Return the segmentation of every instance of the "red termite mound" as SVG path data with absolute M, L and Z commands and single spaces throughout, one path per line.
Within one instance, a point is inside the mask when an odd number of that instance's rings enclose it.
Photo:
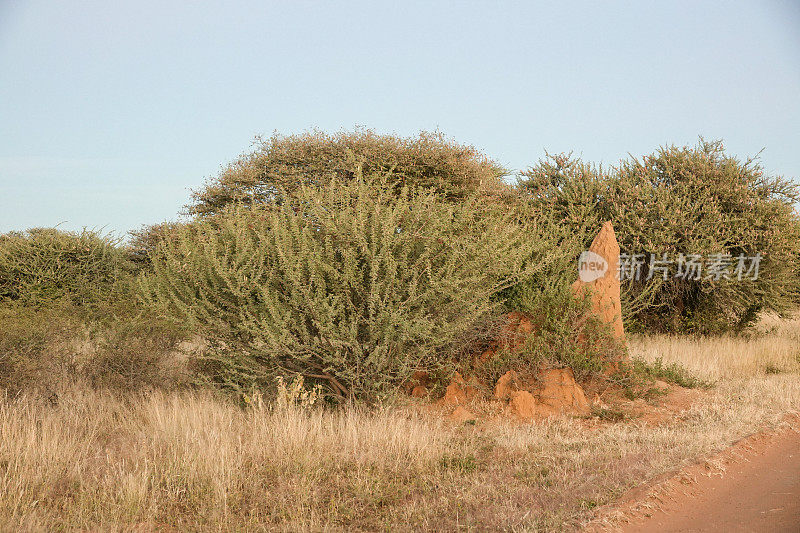
M 619 260 L 620 250 L 611 221 L 606 221 L 600 231 L 591 244 L 589 252 L 602 257 L 606 264 L 605 272 L 600 276 L 590 281 L 576 280 L 572 286 L 573 293 L 577 296 L 581 296 L 588 292 L 591 299 L 593 313 L 610 326 L 618 339 L 624 340 L 624 329 L 621 312 L 619 269 Z
M 514 370 L 510 370 L 495 383 L 491 401 L 498 403 L 503 412 L 515 419 L 529 421 L 541 419 L 556 414 L 587 415 L 591 410 L 583 389 L 575 380 L 572 368 L 544 368 L 533 375 L 522 377 Z M 624 342 L 624 330 L 621 313 L 620 284 L 618 272 L 620 250 L 611 222 L 605 222 L 589 248 L 588 259 L 594 261 L 597 268 L 587 275 L 580 275 L 572 286 L 573 293 L 579 297 L 588 296 L 591 301 L 591 313 L 609 325 L 616 338 Z M 536 321 L 519 311 L 507 314 L 505 324 L 489 347 L 472 361 L 478 366 L 492 359 L 499 350 L 520 351 L 529 335 L 536 335 Z M 466 379 L 456 372 L 439 404 L 457 408 L 449 418 L 458 421 L 473 416 L 463 405 L 476 400 L 489 400 L 489 395 L 485 391 L 490 384 L 480 384 Z M 417 373 L 407 385 L 409 393 L 415 396 L 426 396 L 429 377 L 424 373 Z M 612 362 L 610 366 L 611 372 L 617 366 Z

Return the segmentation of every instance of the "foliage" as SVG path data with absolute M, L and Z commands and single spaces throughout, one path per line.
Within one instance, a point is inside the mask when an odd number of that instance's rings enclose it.
M 323 384 L 331 395 L 372 399 L 398 385 L 416 370 L 437 370 L 448 364 L 446 355 L 473 326 L 500 304 L 491 298 L 522 275 L 523 259 L 530 256 L 529 239 L 507 208 L 474 197 L 459 203 L 444 203 L 440 194 L 373 180 L 335 180 L 323 187 L 302 186 L 281 206 L 232 207 L 220 215 L 180 230 L 178 239 L 163 242 L 153 256 L 153 273 L 142 277 L 141 286 L 147 302 L 199 330 L 217 348 L 217 357 L 207 359 L 206 372 L 217 382 L 237 390 L 255 383 L 270 387 L 278 376 L 302 375 L 311 382 Z
M 340 181 L 379 174 L 394 180 L 399 187 L 405 186 L 435 189 L 448 198 L 463 198 L 477 191 L 490 192 L 504 192 L 508 188 L 501 179 L 507 172 L 473 147 L 462 145 L 447 139 L 440 133 L 421 133 L 415 138 L 403 138 L 392 135 L 379 135 L 369 130 L 356 130 L 332 135 L 317 131 L 291 136 L 274 135 L 267 140 L 257 139 L 255 151 L 241 156 L 201 189 L 193 193 L 194 202 L 189 208 L 190 213 L 196 215 L 213 215 L 232 203 L 264 203 L 278 200 L 282 194 L 291 194 L 305 185 L 323 185 L 334 179 Z
M 309 409 L 313 407 L 322 396 L 321 386 L 317 385 L 313 389 L 309 389 L 304 386 L 304 379 L 302 375 L 297 375 L 291 383 L 287 384 L 280 375 L 277 378 L 277 392 L 275 406 L 278 409 Z
M 89 231 L 74 233 L 48 228 L 9 233 L 0 237 L 0 388 L 13 394 L 28 390 L 42 389 L 57 396 L 57 392 L 76 384 L 125 390 L 169 386 L 184 379 L 173 357 L 177 344 L 186 334 L 172 324 L 143 312 L 135 297 L 135 281 L 127 252 L 115 239 Z
M 180 363 L 174 359 L 178 343 L 185 337 L 184 333 L 168 322 L 144 315 L 126 316 L 121 319 L 93 320 L 83 309 L 62 301 L 39 307 L 12 306 L 0 308 L 0 390 L 13 394 L 36 390 L 54 399 L 63 391 L 75 385 L 131 391 L 149 388 L 169 388 L 185 380 Z
M 633 358 L 631 365 L 631 369 L 634 373 L 647 378 L 653 379 L 657 379 L 676 384 L 682 387 L 689 388 L 710 388 L 712 383 L 698 378 L 690 373 L 683 367 L 675 363 L 668 364 L 663 362 L 661 358 L 648 362 L 640 358 Z
M 0 302 L 14 302 L 20 305 L 43 305 L 59 300 L 67 300 L 77 305 L 89 306 L 112 297 L 116 292 L 122 290 L 129 268 L 124 252 L 112 238 L 87 230 L 78 233 L 62 231 L 54 228 L 38 228 L 20 232 L 13 232 L 0 235 Z
M 625 320 L 628 327 L 650 331 L 715 333 L 740 330 L 752 324 L 761 311 L 787 312 L 800 300 L 800 248 L 800 218 L 793 205 L 800 199 L 798 185 L 784 179 L 765 175 L 757 160 L 740 161 L 725 154 L 722 143 L 701 141 L 696 147 L 667 147 L 641 159 L 630 159 L 609 170 L 586 164 L 568 155 L 550 156 L 522 174 L 518 187 L 535 208 L 552 215 L 584 238 L 584 246 L 588 246 L 603 221 L 612 219 L 623 253 L 643 254 L 645 275 L 650 257 L 678 259 L 679 254 L 698 254 L 708 259 L 718 254 L 729 254 L 734 267 L 739 256 L 762 256 L 758 279 L 715 279 L 704 272 L 699 280 L 677 278 L 674 271 L 664 280 L 659 272 L 651 279 L 631 280 L 625 284 L 623 308 L 634 308 L 634 313 Z
M 144 225 L 137 230 L 133 230 L 129 232 L 130 239 L 127 246 L 127 249 L 130 259 L 137 269 L 146 268 L 150 266 L 150 257 L 161 241 L 165 239 L 171 238 L 183 224 L 178 222 L 163 222 L 158 224 Z
M 532 374 L 536 374 L 543 368 L 571 368 L 577 380 L 582 381 L 604 374 L 612 362 L 618 362 L 627 359 L 626 347 L 616 339 L 608 326 L 588 312 L 590 305 L 588 298 L 575 300 L 568 286 L 561 285 L 542 289 L 530 284 L 520 284 L 508 304 L 531 318 L 534 331 L 526 340 L 524 346 L 514 350 L 502 349 L 490 360 L 480 364 L 478 369 L 485 381 L 493 383 L 508 370 Z
M 524 230 L 531 240 L 531 248 L 526 262 L 537 265 L 535 269 L 528 269 L 519 282 L 500 293 L 507 310 L 521 312 L 532 319 L 535 333 L 528 338 L 524 349 L 511 351 L 503 350 L 487 364 L 482 364 L 479 370 L 489 382 L 493 382 L 508 370 L 527 369 L 534 373 L 545 367 L 572 367 L 577 379 L 583 380 L 604 372 L 610 361 L 619 361 L 626 357 L 625 347 L 616 340 L 607 325 L 591 315 L 588 294 L 582 299 L 575 299 L 571 288 L 577 277 L 576 261 L 584 246 L 584 234 L 590 230 L 577 231 L 557 219 L 554 215 L 529 203 L 523 202 L 515 207 Z

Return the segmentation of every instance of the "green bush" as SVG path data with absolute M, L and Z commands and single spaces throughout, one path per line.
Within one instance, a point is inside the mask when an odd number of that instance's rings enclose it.
M 693 375 L 683 367 L 676 363 L 666 364 L 660 357 L 652 362 L 648 362 L 640 358 L 635 358 L 631 363 L 632 371 L 641 376 L 657 379 L 676 384 L 685 388 L 711 388 L 714 384 L 708 381 L 702 380 Z
M 276 201 L 281 194 L 293 192 L 304 185 L 321 185 L 335 179 L 342 181 L 358 177 L 380 174 L 391 178 L 400 186 L 432 188 L 449 198 L 461 198 L 470 195 L 476 191 L 501 192 L 509 189 L 501 179 L 507 172 L 473 147 L 458 144 L 445 138 L 441 133 L 421 133 L 415 138 L 402 138 L 392 135 L 379 135 L 369 130 L 358 130 L 330 135 L 317 131 L 291 136 L 274 135 L 267 140 L 259 140 L 256 151 L 243 155 L 193 195 L 194 202 L 189 208 L 190 213 L 196 215 L 213 215 L 232 203 L 261 203 Z
M 308 382 L 323 384 L 333 396 L 373 399 L 393 389 L 417 370 L 438 371 L 453 363 L 447 356 L 470 330 L 503 302 L 492 298 L 523 274 L 525 259 L 531 257 L 535 236 L 527 235 L 513 211 L 481 198 L 467 198 L 457 203 L 443 202 L 441 194 L 369 180 L 335 180 L 322 187 L 303 185 L 280 205 L 229 208 L 217 216 L 180 229 L 176 239 L 163 241 L 153 255 L 153 272 L 140 278 L 145 301 L 196 329 L 216 347 L 217 358 L 208 357 L 205 368 L 213 380 L 227 387 L 272 386 L 276 377 L 304 376 Z
M 752 324 L 761 311 L 786 312 L 797 305 L 800 292 L 800 278 L 797 274 L 800 263 L 800 218 L 793 205 L 800 199 L 798 185 L 781 178 L 766 176 L 756 160 L 741 161 L 726 155 L 721 142 L 701 142 L 695 147 L 663 148 L 653 155 L 624 161 L 616 168 L 605 169 L 586 164 L 567 155 L 552 156 L 522 173 L 518 186 L 535 209 L 554 217 L 584 239 L 584 246 L 588 246 L 603 221 L 612 219 L 622 251 L 630 255 L 644 254 L 641 280 L 624 282 L 624 308 L 632 311 L 626 318 L 626 327 L 649 331 L 695 333 L 717 333 L 740 330 Z M 677 278 L 672 270 L 665 281 L 659 272 L 649 281 L 646 275 L 651 254 L 660 259 L 666 252 L 668 259 L 677 259 L 680 254 L 699 254 L 708 261 L 718 254 L 731 256 L 731 271 L 740 256 L 763 255 L 758 279 L 713 279 L 704 271 L 700 280 Z
M 184 223 L 176 222 L 163 222 L 158 224 L 144 225 L 139 229 L 130 231 L 129 234 L 130 239 L 126 247 L 130 260 L 136 269 L 149 268 L 151 264 L 151 255 L 163 240 L 171 238 Z
M 480 364 L 477 370 L 486 382 L 493 383 L 505 372 L 512 370 L 528 375 L 535 375 L 543 368 L 571 368 L 577 380 L 583 382 L 592 378 L 606 378 L 609 365 L 627 359 L 627 351 L 625 345 L 615 338 L 608 325 L 589 313 L 590 303 L 588 299 L 575 299 L 568 286 L 551 286 L 543 290 L 535 285 L 523 283 L 519 285 L 508 305 L 531 318 L 535 332 L 526 339 L 524 346 L 514 350 L 502 349 L 490 360 Z
M 173 387 L 186 382 L 188 378 L 185 357 L 178 357 L 178 343 L 185 338 L 184 332 L 166 321 L 144 315 L 128 316 L 118 320 L 108 319 L 101 322 L 90 319 L 82 309 L 62 301 L 44 307 L 0 306 L 0 394 L 6 392 L 12 395 L 35 392 L 55 398 L 63 391 L 77 385 L 128 391 Z
M 89 306 L 113 297 L 115 293 L 123 289 L 123 283 L 127 278 L 129 267 L 124 250 L 120 249 L 112 238 L 87 230 L 78 233 L 62 231 L 52 228 L 39 228 L 21 232 L 14 232 L 0 235 L 0 302 L 14 302 L 21 305 L 38 306 L 61 300 L 67 300 L 76 305 Z

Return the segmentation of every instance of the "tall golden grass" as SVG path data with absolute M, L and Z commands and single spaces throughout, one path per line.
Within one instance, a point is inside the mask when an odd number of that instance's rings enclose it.
M 766 322 L 769 332 L 753 338 L 691 339 L 671 337 L 637 338 L 631 341 L 633 352 L 645 358 L 676 362 L 718 384 L 685 412 L 660 425 L 646 425 L 637 420 L 615 423 L 558 417 L 534 426 L 487 420 L 456 427 L 418 409 L 340 410 L 269 408 L 256 401 L 244 409 L 210 393 L 154 393 L 121 396 L 77 386 L 55 400 L 34 396 L 0 399 L 0 531 L 98 530 L 173 531 L 240 530 L 331 531 L 498 529 L 552 530 L 576 526 L 591 516 L 593 509 L 643 481 L 718 449 L 764 426 L 779 424 L 785 413 L 800 409 L 799 343 L 800 321 L 782 322 Z
M 778 374 L 786 372 L 797 372 L 800 368 L 800 315 L 786 321 L 775 316 L 767 316 L 760 321 L 754 334 L 748 337 L 727 336 L 723 337 L 692 337 L 672 335 L 656 335 L 644 337 L 635 337 L 630 340 L 629 345 L 632 355 L 651 361 L 660 358 L 666 363 L 678 363 L 700 378 L 710 380 L 741 379 L 768 373 Z

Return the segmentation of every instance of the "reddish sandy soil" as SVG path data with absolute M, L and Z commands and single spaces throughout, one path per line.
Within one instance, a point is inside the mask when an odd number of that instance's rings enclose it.
M 741 441 L 721 454 L 686 469 L 658 483 L 631 493 L 605 515 L 621 517 L 622 526 L 610 529 L 627 533 L 674 532 L 800 532 L 800 419 L 794 418 L 789 421 L 789 427 L 776 432 L 758 434 Z M 589 527 L 595 531 L 604 529 Z

